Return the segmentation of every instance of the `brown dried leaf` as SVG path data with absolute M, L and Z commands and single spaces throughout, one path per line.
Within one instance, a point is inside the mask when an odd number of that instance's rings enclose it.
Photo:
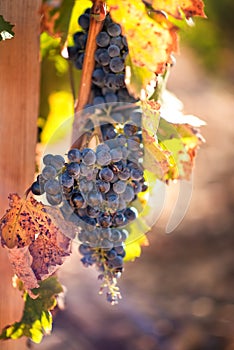
M 70 240 L 61 233 L 58 228 L 54 230 L 49 232 L 48 231 L 47 235 L 40 233 L 36 240 L 29 245 L 29 251 L 32 257 L 32 269 L 35 275 L 38 280 L 44 279 L 49 276 L 56 271 L 58 265 L 62 265 L 66 256 L 70 255 Z
M 9 194 L 10 203 L 10 207 L 4 216 L 0 221 L 0 230 L 2 245 L 9 248 L 9 256 L 14 271 L 25 285 L 26 289 L 35 288 L 36 281 L 46 278 L 56 270 L 57 266 L 62 264 L 65 257 L 70 254 L 70 238 L 65 236 L 59 229 L 59 223 L 55 222 L 54 218 L 49 215 L 45 207 L 42 203 L 38 202 L 32 197 L 22 199 L 16 194 Z
M 25 289 L 28 290 L 39 287 L 39 285 L 31 267 L 32 259 L 32 257 L 29 252 L 28 247 L 18 248 L 15 247 L 11 249 L 8 249 L 8 255 L 12 268 L 14 272 L 21 281 L 23 281 Z
M 5 215 L 0 221 L 0 226 L 1 240 L 3 245 L 9 247 L 7 248 L 12 248 L 16 246 L 20 248 L 30 244 L 34 240 L 36 235 L 43 231 L 46 235 L 46 231 L 50 229 L 51 220 L 47 214 L 43 210 L 44 207 L 42 203 L 37 202 L 32 196 L 27 199 L 22 199 L 16 194 L 9 194 L 9 203 L 10 209 L 8 209 Z

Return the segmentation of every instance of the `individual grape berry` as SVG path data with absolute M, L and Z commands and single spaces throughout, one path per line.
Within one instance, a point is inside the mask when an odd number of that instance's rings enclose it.
M 123 200 L 125 200 L 127 202 L 131 202 L 134 198 L 135 196 L 133 188 L 129 185 L 127 185 L 125 190 L 121 196 L 122 196 Z
M 102 80 L 104 85 L 110 89 L 116 89 L 120 87 L 118 82 L 118 78 L 115 74 L 111 73 L 107 73 L 109 74 L 104 75 L 103 80 Z
M 103 66 L 107 66 L 110 62 L 110 58 L 109 54 L 107 50 L 104 51 L 103 49 L 102 51 L 98 56 L 98 63 L 99 63 Z
M 108 260 L 112 260 L 117 257 L 117 253 L 114 248 L 110 250 L 109 250 L 106 255 L 108 259 Z
M 122 158 L 122 151 L 120 147 L 112 149 L 111 149 L 110 153 L 112 161 L 115 162 L 117 162 L 121 160 Z
M 80 53 L 79 47 L 75 46 L 68 46 L 67 48 L 69 60 L 76 61 Z
M 109 182 L 113 179 L 114 175 L 113 171 L 109 168 L 107 167 L 105 167 L 101 169 L 99 173 L 99 177 L 102 181 L 103 180 L 107 182 Z
M 113 23 L 107 26 L 107 31 L 110 36 L 115 37 L 119 36 L 121 33 L 121 29 L 120 25 L 116 24 L 117 23 Z
M 86 193 L 90 192 L 91 190 L 92 192 L 93 187 L 93 183 L 92 181 L 88 181 L 88 180 L 84 178 L 85 179 L 81 179 L 79 182 L 79 187 L 81 191 L 81 192 Z
M 127 185 L 125 181 L 122 181 L 120 180 L 116 182 L 113 185 L 113 191 L 118 194 L 120 194 L 124 192 L 126 188 L 126 184 Z
M 101 228 L 99 233 L 100 238 L 105 239 L 105 238 L 109 240 L 110 240 L 111 236 L 111 229 L 109 228 Z
M 127 123 L 124 125 L 124 129 L 123 129 L 126 136 L 132 136 L 137 133 L 138 129 L 139 130 L 137 126 L 135 124 L 131 124 Z
M 88 193 L 87 197 L 87 201 L 89 205 L 94 207 L 96 206 L 100 206 L 100 205 L 102 202 L 102 197 L 101 193 L 100 193 L 96 191 L 92 191 Z
M 138 136 L 134 135 L 132 136 L 130 136 L 127 140 L 127 147 L 132 151 L 136 151 L 140 149 L 140 138 Z
M 114 216 L 113 215 L 113 219 L 112 223 L 114 227 L 116 227 L 123 226 L 125 223 L 125 217 L 123 213 L 119 211 L 118 213 L 118 210 Z
M 124 215 L 127 220 L 128 221 L 132 221 L 136 219 L 136 215 L 135 211 L 130 208 L 128 208 L 124 211 Z
M 120 55 L 120 50 L 119 46 L 115 45 L 110 45 L 108 48 L 108 54 L 111 58 L 116 57 Z
M 126 253 L 123 246 L 121 245 L 117 245 L 119 246 L 115 246 L 114 249 L 117 254 L 122 257 L 125 257 Z M 121 233 L 122 235 L 122 232 Z
M 143 192 L 142 189 L 142 184 L 140 182 L 136 181 L 132 181 L 133 189 L 135 194 L 137 194 L 141 192 Z
M 47 165 L 47 167 L 46 165 L 42 171 L 42 174 L 43 178 L 47 180 L 52 179 L 56 177 L 57 173 L 56 169 L 52 166 L 51 165 Z
M 119 202 L 119 197 L 116 193 L 112 192 L 108 192 L 106 195 L 106 200 L 109 208 L 113 210 L 116 210 L 118 208 Z
M 137 111 L 132 111 L 129 116 L 129 119 L 135 124 L 139 126 L 141 125 L 142 115 L 142 113 Z
M 132 180 L 134 180 L 138 181 L 142 179 L 143 175 L 143 170 L 138 168 L 132 168 L 131 171 L 131 176 Z
M 81 255 L 91 254 L 89 253 L 91 253 L 91 249 L 89 245 L 87 244 L 81 244 L 79 247 L 79 251 Z
M 44 186 L 43 186 L 38 182 L 40 181 L 35 181 L 31 186 L 31 190 L 34 195 L 41 195 L 45 192 L 44 190 Z
M 64 158 L 60 155 L 56 155 L 52 157 L 54 158 L 52 159 L 51 160 L 50 165 L 54 167 L 57 171 L 60 171 L 63 167 L 65 163 L 65 162 Z
M 109 164 L 110 164 L 111 160 L 112 159 L 109 151 L 100 151 L 96 153 L 96 160 L 97 164 L 99 164 L 101 166 L 105 166 Z
M 96 149 L 96 153 L 98 153 L 104 151 L 109 152 L 110 150 L 109 145 L 108 147 L 107 143 L 102 143 L 98 145 Z
M 105 227 L 106 228 L 110 226 L 111 224 L 111 216 L 107 213 L 100 213 L 97 219 L 98 224 L 102 227 Z
M 82 230 L 78 233 L 78 237 L 79 241 L 85 243 L 87 240 L 87 235 L 86 231 Z
M 113 125 L 109 123 L 101 125 L 101 130 L 104 141 L 112 139 L 114 139 L 116 135 L 116 133 L 115 129 Z
M 72 162 L 68 164 L 66 169 L 67 173 L 71 176 L 76 177 L 80 174 L 80 166 L 79 164 L 75 162 Z
M 51 165 L 51 161 L 52 161 L 54 157 L 52 154 L 48 154 L 44 156 L 43 159 L 43 163 L 46 165 Z
M 122 239 L 121 239 L 123 242 L 127 239 L 129 235 L 127 230 L 123 229 L 121 231 Z
M 122 48 L 123 50 L 124 45 L 122 41 L 122 37 L 120 36 L 115 36 L 117 37 L 112 37 L 110 40 L 110 45 L 115 45 L 119 47 L 121 51 Z
M 46 198 L 49 204 L 54 205 L 52 206 L 59 205 L 62 201 L 62 197 L 61 193 L 59 193 L 55 195 L 51 195 L 48 193 L 46 193 Z
M 110 67 L 111 71 L 115 73 L 119 73 L 123 71 L 124 69 L 124 64 L 123 60 L 119 57 L 115 57 L 110 60 Z
M 114 242 L 121 242 L 122 237 L 121 232 L 121 231 L 116 229 L 112 229 L 111 232 L 111 240 Z
M 130 169 L 126 167 L 126 168 L 123 169 L 123 170 L 118 173 L 118 178 L 121 180 L 125 181 L 129 179 L 131 175 L 131 173 Z
M 105 99 L 106 103 L 114 103 L 118 101 L 118 99 L 116 95 L 117 94 L 112 93 L 108 93 L 105 95 Z
M 86 45 L 87 39 L 87 34 L 86 34 L 82 32 L 77 32 L 73 35 L 73 39 L 75 44 L 78 48 L 83 50 L 83 48 L 84 50 Z
M 93 174 L 94 170 L 92 166 L 87 166 L 86 164 L 82 163 L 80 165 L 80 174 L 85 177 L 87 178 L 88 177 L 93 176 Z
M 72 194 L 71 201 L 72 205 L 76 208 L 81 208 L 83 205 L 85 201 L 81 193 L 79 192 L 75 192 Z
M 104 249 L 111 250 L 113 247 L 113 243 L 109 240 L 106 238 L 104 238 L 101 243 L 101 247 Z
M 85 148 L 84 150 L 83 148 L 82 155 L 82 160 L 85 165 L 90 166 L 94 164 L 95 164 L 96 160 L 96 156 L 95 152 L 91 149 L 89 148 Z
M 59 182 L 57 180 L 53 179 L 49 180 L 45 183 L 44 188 L 45 192 L 51 195 L 55 195 L 61 192 L 61 188 Z
M 102 68 L 99 68 L 95 69 L 92 75 L 92 82 L 96 85 L 102 87 L 104 86 L 104 82 L 105 74 Z
M 83 14 L 79 17 L 78 22 L 78 23 L 84 30 L 88 30 L 90 22 L 90 16 L 86 13 L 84 14 Z
M 105 47 L 109 45 L 110 41 L 110 37 L 107 33 L 102 31 L 102 32 L 99 33 L 96 38 L 96 42 L 99 47 Z
M 110 189 L 110 183 L 102 180 L 98 179 L 96 182 L 97 189 L 102 193 L 107 193 Z
M 74 148 L 74 149 L 69 150 L 68 155 L 68 159 L 72 162 L 78 162 L 78 163 L 80 162 L 82 157 L 81 158 L 81 153 L 79 149 Z
M 104 104 L 105 102 L 105 101 L 104 97 L 100 96 L 96 96 L 93 100 L 93 104 L 95 105 Z
M 68 174 L 69 173 L 65 171 L 59 178 L 61 185 L 67 188 L 69 188 L 73 187 L 74 183 L 74 181 L 73 177 Z

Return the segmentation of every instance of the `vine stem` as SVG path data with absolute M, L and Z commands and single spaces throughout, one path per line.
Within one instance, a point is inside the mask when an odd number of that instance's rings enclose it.
M 95 59 L 94 57 L 97 46 L 96 43 L 96 38 L 97 34 L 101 31 L 105 17 L 106 13 L 106 6 L 105 2 L 98 0 L 93 0 L 93 5 L 91 9 L 90 23 L 84 59 L 81 78 L 79 90 L 77 100 L 75 106 L 74 113 L 75 111 L 74 120 L 72 134 L 72 141 L 73 139 L 72 147 L 78 147 L 76 140 L 76 136 L 82 128 L 82 124 L 84 123 L 84 119 L 80 112 L 89 101 L 90 94 L 92 82 L 92 76 L 95 64 Z

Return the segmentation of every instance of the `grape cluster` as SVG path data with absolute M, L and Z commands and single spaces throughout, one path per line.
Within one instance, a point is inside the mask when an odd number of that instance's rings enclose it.
M 125 71 L 125 60 L 128 53 L 128 47 L 126 39 L 121 33 L 121 28 L 118 24 L 113 22 L 109 14 L 108 14 L 105 19 L 102 31 L 97 35 L 96 39 L 97 49 L 95 53 L 95 68 L 92 75 L 91 104 L 95 105 L 108 103 L 125 102 L 131 103 L 136 101 L 127 91 L 124 79 Z M 81 15 L 78 20 L 79 25 L 82 27 L 83 31 L 76 32 L 73 37 L 74 39 L 74 46 L 68 47 L 68 51 L 69 59 L 73 61 L 76 68 L 78 69 L 82 69 L 87 38 L 90 20 L 90 9 L 87 9 L 84 14 Z
M 67 155 L 67 163 L 62 156 L 48 154 L 43 158 L 44 168 L 31 187 L 31 191 L 36 195 L 46 194 L 46 198 L 50 205 L 58 205 L 66 220 L 76 222 L 80 229 L 78 237 L 81 243 L 79 250 L 82 255 L 82 262 L 86 267 L 95 264 L 100 273 L 100 277 L 109 282 L 108 300 L 115 304 L 118 295 L 114 281 L 121 273 L 123 269 L 123 259 L 125 255 L 124 243 L 128 236 L 128 232 L 125 228 L 126 225 L 135 220 L 138 214 L 133 203 L 139 193 L 148 190 L 141 162 L 143 154 L 141 139 L 141 128 L 131 120 L 122 124 L 118 123 L 114 124 L 110 123 L 100 124 L 103 142 L 97 145 L 96 149 L 86 148 L 81 149 L 75 148 L 70 149 Z M 135 120 L 139 113 L 134 111 L 130 114 Z

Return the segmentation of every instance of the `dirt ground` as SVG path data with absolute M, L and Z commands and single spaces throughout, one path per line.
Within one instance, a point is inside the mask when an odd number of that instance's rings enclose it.
M 194 173 L 192 197 L 189 208 L 181 224 L 170 234 L 165 234 L 165 228 L 168 221 L 168 215 L 176 197 L 176 186 L 172 185 L 168 193 L 166 208 L 153 229 L 149 234 L 150 246 L 143 248 L 142 256 L 133 263 L 127 263 L 123 276 L 120 282 L 123 298 L 117 306 L 111 306 L 107 304 L 104 297 L 98 295 L 99 283 L 96 279 L 96 271 L 82 267 L 76 249 L 71 259 L 65 265 L 60 274 L 62 282 L 67 287 L 66 302 L 66 310 L 57 312 L 52 335 L 44 339 L 40 346 L 33 345 L 31 349 L 56 350 L 222 350 L 234 350 L 234 300 L 233 296 L 234 284 L 233 249 L 234 237 L 233 232 L 234 220 L 233 216 L 234 202 L 233 148 L 234 132 L 232 121 L 234 110 L 233 90 L 230 84 L 208 76 L 199 65 L 193 53 L 182 47 L 181 56 L 177 58 L 177 64 L 173 69 L 168 86 L 184 103 L 184 108 L 187 113 L 195 114 L 206 121 L 208 125 L 201 130 L 207 142 L 199 150 Z

